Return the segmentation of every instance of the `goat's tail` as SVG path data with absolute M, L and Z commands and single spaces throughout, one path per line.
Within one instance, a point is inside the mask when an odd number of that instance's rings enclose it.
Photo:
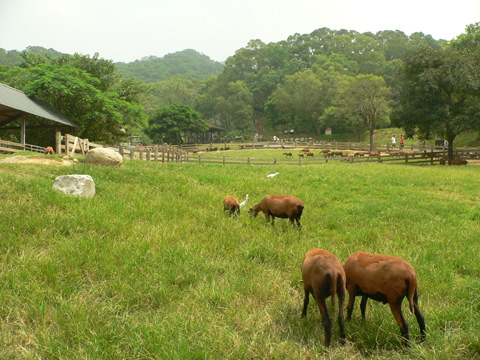
M 330 293 L 332 306 L 334 306 L 335 302 L 335 295 L 337 290 L 337 286 L 338 276 L 334 276 L 326 275 L 330 277 Z
M 406 281 L 408 290 L 408 294 L 407 294 L 411 313 L 414 314 L 415 295 L 417 292 L 417 280 L 416 275 L 413 275 L 411 279 L 407 280 Z

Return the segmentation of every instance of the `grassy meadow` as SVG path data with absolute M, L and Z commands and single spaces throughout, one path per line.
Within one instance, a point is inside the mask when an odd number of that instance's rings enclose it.
M 37 164 L 0 163 L 0 359 L 402 359 L 467 359 L 480 358 L 480 166 L 414 166 L 371 163 L 351 164 L 336 162 L 307 166 L 273 166 L 165 164 L 126 160 L 119 169 L 107 168 L 79 163 L 70 168 Z M 324 348 L 321 316 L 312 298 L 306 318 L 301 318 L 303 299 L 300 266 L 306 252 L 313 247 L 325 248 L 344 262 L 351 253 L 358 250 L 395 255 L 407 260 L 416 270 L 419 281 L 419 304 L 426 321 L 427 335 L 425 343 L 419 344 L 419 328 L 404 299 L 403 309 L 412 340 L 411 348 L 402 349 L 399 328 L 388 306 L 369 300 L 366 321 L 361 320 L 358 297 L 351 322 L 346 323 L 347 343 L 341 346 L 335 308 L 328 302 L 334 322 L 331 349 Z M 230 218 L 223 213 L 222 200 L 228 193 L 243 201 L 248 193 L 250 207 L 267 194 L 289 194 L 301 198 L 305 205 L 301 232 L 291 227 L 288 220 L 276 219 L 274 228 L 260 215 L 253 219 L 244 210 L 239 217 Z M 88 174 L 94 178 L 97 193 L 93 199 L 69 197 L 52 189 L 55 177 L 67 174 Z M 274 179 L 267 179 L 266 174 L 280 172 Z

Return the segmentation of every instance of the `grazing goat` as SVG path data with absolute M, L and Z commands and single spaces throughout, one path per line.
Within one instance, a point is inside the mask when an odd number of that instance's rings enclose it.
M 369 151 L 369 156 L 374 156 L 379 155 L 381 154 L 380 150 L 371 150 L 373 151 Z
M 299 158 L 302 157 L 300 158 L 304 158 L 304 154 L 302 153 L 300 153 L 298 154 Z
M 323 149 L 325 150 L 321 150 L 319 154 L 323 154 L 323 155 L 325 158 L 327 154 L 331 152 L 331 150 L 329 149 Z
M 49 147 L 46 147 L 44 153 L 47 154 L 55 154 L 55 152 L 51 146 L 47 146 Z
M 240 206 L 238 201 L 234 196 L 228 195 L 223 199 L 224 213 L 227 209 L 230 213 L 230 217 L 231 216 L 235 214 L 240 215 Z
M 439 161 L 439 164 L 442 165 L 446 165 L 446 159 L 445 158 L 441 158 Z
M 314 153 L 310 152 L 307 152 L 305 153 L 307 157 L 314 157 Z
M 282 154 L 286 157 L 292 157 L 292 153 L 290 152 L 286 152 Z
M 463 159 L 458 158 L 456 159 L 448 159 L 448 164 L 451 165 L 465 165 L 469 162 L 467 160 L 463 160 Z
M 288 218 L 293 226 L 295 221 L 296 221 L 299 230 L 301 227 L 300 219 L 304 208 L 303 202 L 298 197 L 287 195 L 266 195 L 258 204 L 249 209 L 250 214 L 256 217 L 260 211 L 264 213 L 268 222 L 271 215 L 272 219 L 272 227 L 274 224 L 275 217 L 284 218 Z
M 340 330 L 340 339 L 343 344 L 345 340 L 344 318 L 343 312 L 346 294 L 345 283 L 346 285 L 346 276 L 342 265 L 336 256 L 329 252 L 323 249 L 313 248 L 308 251 L 302 263 L 302 276 L 305 294 L 302 316 L 306 316 L 309 299 L 309 295 L 312 294 L 317 304 L 323 319 L 323 323 L 325 331 L 325 346 L 329 348 L 332 335 L 332 321 L 327 308 L 326 299 L 331 295 L 332 306 L 334 306 L 336 293 L 338 296 L 338 304 L 339 308 L 338 319 Z
M 304 152 L 306 153 L 310 151 L 309 148 L 305 148 L 299 151 Z
M 355 296 L 363 296 L 360 307 L 363 319 L 365 316 L 366 307 L 368 298 L 384 303 L 388 303 L 393 314 L 400 328 L 401 334 L 403 338 L 403 344 L 408 346 L 409 336 L 408 325 L 403 316 L 401 307 L 404 296 L 407 296 L 410 305 L 410 309 L 415 315 L 420 328 L 422 342 L 425 338 L 425 325 L 424 318 L 420 311 L 418 304 L 418 296 L 417 292 L 418 286 L 417 276 L 412 266 L 401 258 L 388 255 L 372 254 L 361 251 L 358 251 L 350 255 L 344 265 L 344 269 L 346 274 L 346 287 L 349 294 L 349 302 L 347 308 L 347 320 L 350 321 L 354 306 Z

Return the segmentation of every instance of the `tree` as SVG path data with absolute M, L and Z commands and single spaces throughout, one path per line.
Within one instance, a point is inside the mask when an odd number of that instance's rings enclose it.
M 183 137 L 189 133 L 202 133 L 208 131 L 209 127 L 205 121 L 201 119 L 200 114 L 192 109 L 188 106 L 180 104 L 172 104 L 157 111 L 154 116 L 149 119 L 149 127 L 146 132 L 155 143 L 165 143 L 163 142 L 178 144 L 183 143 Z
M 80 137 L 112 143 L 120 141 L 125 135 L 117 129 L 122 126 L 129 128 L 142 127 L 146 124 L 146 117 L 143 113 L 143 109 L 139 102 L 140 96 L 147 91 L 145 86 L 132 80 L 123 80 L 116 72 L 115 67 L 110 61 L 99 59 L 97 54 L 93 57 L 76 55 L 53 58 L 48 55 L 44 56 L 24 53 L 24 63 L 0 74 L 0 78 L 9 85 L 24 91 L 30 96 L 36 96 L 46 101 L 81 127 L 74 133 Z M 47 144 L 51 144 L 51 136 Z M 36 121 L 42 123 L 42 119 Z
M 448 141 L 448 156 L 453 159 L 453 144 L 456 136 L 462 132 L 472 130 L 477 132 L 480 128 L 480 119 L 478 115 L 480 111 L 480 77 L 478 52 L 466 51 L 459 42 L 455 47 L 449 46 L 442 48 L 434 49 L 426 47 L 407 53 L 404 65 L 398 78 L 405 83 L 404 90 L 401 94 L 398 108 L 395 110 L 393 118 L 395 124 L 404 128 L 407 136 L 412 138 L 415 134 L 422 138 L 427 139 L 437 136 Z
M 358 115 L 364 121 L 364 126 L 369 130 L 370 144 L 370 150 L 374 150 L 374 138 L 373 140 L 374 131 L 380 123 L 388 121 L 388 116 L 390 112 L 389 102 L 391 95 L 391 89 L 387 87 L 385 81 L 382 77 L 371 75 L 358 75 L 343 94 L 341 98 L 335 106 L 342 107 L 349 113 L 349 118 L 352 122 L 352 126 L 358 126 L 356 120 Z

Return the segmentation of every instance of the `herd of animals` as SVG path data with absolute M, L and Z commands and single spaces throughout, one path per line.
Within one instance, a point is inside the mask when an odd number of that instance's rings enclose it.
M 424 318 L 418 306 L 418 282 L 416 274 L 412 266 L 403 259 L 389 255 L 375 254 L 359 251 L 352 253 L 343 265 L 335 255 L 323 249 L 313 248 L 306 253 L 301 268 L 305 296 L 302 313 L 302 317 L 306 317 L 310 293 L 316 302 L 322 317 L 325 334 L 325 346 L 329 348 L 332 336 L 332 321 L 326 303 L 326 298 L 331 297 L 332 306 L 335 306 L 335 294 L 338 298 L 338 322 L 340 330 L 340 342 L 344 344 L 346 336 L 343 311 L 347 290 L 349 295 L 349 301 L 347 307 L 347 321 L 350 321 L 356 296 L 362 296 L 360 307 L 362 318 L 365 319 L 366 305 L 369 298 L 389 305 L 392 312 L 399 326 L 404 347 L 409 345 L 409 329 L 401 308 L 404 297 L 408 298 L 410 310 L 415 316 L 420 328 L 421 341 L 425 341 L 426 331 Z M 267 220 L 271 217 L 273 226 L 275 217 L 288 218 L 293 226 L 295 222 L 301 230 L 300 220 L 305 205 L 299 198 L 289 195 L 266 195 L 260 202 L 249 209 L 249 213 L 256 217 L 259 212 L 263 212 Z M 240 209 L 246 206 L 248 199 L 248 193 L 245 200 L 241 204 L 233 195 L 228 195 L 223 199 L 224 212 L 228 211 L 231 216 L 240 214 Z M 275 177 L 278 173 L 268 175 L 268 177 Z

